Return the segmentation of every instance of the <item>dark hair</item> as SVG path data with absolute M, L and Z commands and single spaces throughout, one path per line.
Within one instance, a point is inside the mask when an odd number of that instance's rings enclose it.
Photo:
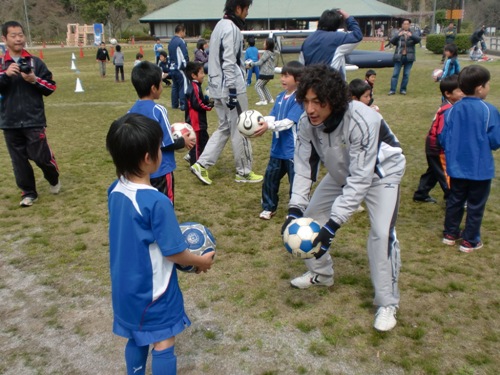
M 197 42 L 197 49 L 205 50 L 204 49 L 204 45 L 208 42 L 204 39 L 199 39 Z
M 163 57 L 168 58 L 168 55 L 166 51 L 163 50 L 159 52 L 160 57 L 161 56 L 165 56 Z
M 186 30 L 186 28 L 184 24 L 180 24 L 176 25 L 176 26 L 174 30 L 175 34 L 177 34 L 178 33 Z
M 455 74 L 454 75 L 443 78 L 440 82 L 440 90 L 444 98 L 445 97 L 446 97 L 445 93 L 448 92 L 448 93 L 452 93 L 455 89 L 459 88 L 458 80 L 458 76 L 459 75 Z
M 157 88 L 159 88 L 162 81 L 162 71 L 160 67 L 152 63 L 147 61 L 143 61 L 132 69 L 131 78 L 132 83 L 140 99 L 147 96 L 151 93 L 151 87 L 154 86 Z
M 459 73 L 458 80 L 459 87 L 465 95 L 475 95 L 475 89 L 479 86 L 485 86 L 487 82 L 489 82 L 491 77 L 490 73 L 487 69 L 482 66 L 478 65 L 470 65 L 466 67 Z
M 142 53 L 140 53 L 140 52 L 136 54 L 136 59 L 139 59 L 144 57 Z
M 376 76 L 377 74 L 375 70 L 371 69 L 370 69 L 368 70 L 367 70 L 365 74 L 365 78 L 367 79 L 371 76 L 374 75 Z
M 158 37 L 155 38 L 156 41 L 160 41 L 160 38 Z
M 235 13 L 236 9 L 238 6 L 243 9 L 251 6 L 253 2 L 253 0 L 226 0 L 224 11 L 226 13 Z
M 185 68 L 186 77 L 190 80 L 192 80 L 192 74 L 197 75 L 201 69 L 202 70 L 204 68 L 204 64 L 199 62 L 189 61 L 188 63 L 187 61 L 186 70 Z
M 2 35 L 5 37 L 7 37 L 8 31 L 8 29 L 11 28 L 20 27 L 22 30 L 24 34 L 24 29 L 22 25 L 19 22 L 15 21 L 6 21 L 2 26 Z
M 458 49 L 456 45 L 452 43 L 450 44 L 445 45 L 444 50 L 445 51 L 447 51 L 451 53 L 451 57 L 457 57 L 458 55 Z
M 293 76 L 296 82 L 300 81 L 300 79 L 304 71 L 304 65 L 298 61 L 289 61 L 282 69 L 281 74 L 284 75 L 289 75 Z
M 266 38 L 265 43 L 265 49 L 270 51 L 274 51 L 275 43 L 273 38 Z
M 349 84 L 348 86 L 351 96 L 353 96 L 359 100 L 362 95 L 367 91 L 371 91 L 371 86 L 365 81 L 361 79 L 353 79 Z
M 313 64 L 305 67 L 304 72 L 299 83 L 296 96 L 298 102 L 302 104 L 309 89 L 314 92 L 322 104 L 329 104 L 332 110 L 332 114 L 339 115 L 345 112 L 351 100 L 346 82 L 342 76 L 338 71 L 323 64 Z
M 330 31 L 337 31 L 341 24 L 343 20 L 341 13 L 336 9 L 332 9 L 330 10 L 325 10 L 320 17 L 317 27 L 319 30 Z
M 111 125 L 106 137 L 106 148 L 112 157 L 116 170 L 117 177 L 123 176 L 127 178 L 132 175 L 139 176 L 143 174 L 140 167 L 141 163 L 148 152 L 152 161 L 158 161 L 158 152 L 163 136 L 162 130 L 158 122 L 143 115 L 130 113 L 114 121 Z
M 408 21 L 411 25 L 411 20 L 409 18 L 404 18 L 401 22 L 402 25 L 405 21 Z
M 249 46 L 253 47 L 254 45 L 255 47 L 255 38 L 252 36 L 250 36 L 247 40 Z
M 117 52 L 120 52 L 121 50 L 121 46 L 120 45 L 116 45 L 116 47 L 115 47 Z
M 105 42 L 103 41 L 99 44 L 102 45 L 104 44 L 105 46 Z

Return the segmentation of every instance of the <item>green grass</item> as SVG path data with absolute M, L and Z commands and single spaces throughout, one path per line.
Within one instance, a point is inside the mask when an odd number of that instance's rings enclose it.
M 401 295 L 398 326 L 391 332 L 382 334 L 373 330 L 373 296 L 365 247 L 369 223 L 366 213 L 357 214 L 338 232 L 332 251 L 335 262 L 335 284 L 332 288 L 290 289 L 289 279 L 306 271 L 303 262 L 288 255 L 281 244 L 279 232 L 286 210 L 288 184 L 283 180 L 277 215 L 269 222 L 259 221 L 261 184 L 243 185 L 234 183 L 234 165 L 231 148 L 228 144 L 209 174 L 215 184 L 203 187 L 192 175 L 179 153 L 176 173 L 176 210 L 179 221 L 195 220 L 205 223 L 217 238 L 217 259 L 212 271 L 202 275 L 180 274 L 179 279 L 194 327 L 179 336 L 177 354 L 186 373 L 223 374 L 216 361 L 234 357 L 243 374 L 334 374 L 333 363 L 341 363 L 355 374 L 382 374 L 392 371 L 414 374 L 494 374 L 500 366 L 497 347 L 500 340 L 500 307 L 499 254 L 495 245 L 500 242 L 498 178 L 494 180 L 482 227 L 483 250 L 465 255 L 440 243 L 444 211 L 440 189 L 431 192 L 440 202 L 436 205 L 416 204 L 411 199 L 421 174 L 425 171 L 424 139 L 440 100 L 438 86 L 431 79 L 431 71 L 439 66 L 440 57 L 419 49 L 417 61 L 412 70 L 407 96 L 387 96 L 392 69 L 378 69 L 374 101 L 402 144 L 407 160 L 407 169 L 402 184 L 401 206 L 397 229 L 402 250 Z M 38 315 L 38 324 L 61 332 L 75 332 L 83 339 L 100 334 L 87 322 L 67 317 L 82 304 L 92 304 L 92 298 L 109 298 L 109 285 L 106 190 L 115 177 L 113 165 L 105 149 L 105 135 L 112 121 L 125 113 L 137 99 L 129 79 L 136 48 L 124 48 L 126 84 L 115 84 L 110 64 L 107 79 L 100 79 L 93 50 L 85 50 L 85 58 L 77 60 L 78 74 L 70 70 L 72 51 L 78 56 L 78 50 L 56 48 L 44 50 L 45 59 L 58 85 L 57 91 L 45 101 L 48 121 L 48 137 L 61 169 L 62 190 L 60 196 L 52 196 L 39 170 L 35 167 L 40 199 L 31 209 L 21 209 L 8 154 L 4 145 L 0 146 L 0 179 L 3 189 L 0 198 L 0 243 L 2 247 L 1 261 L 36 278 L 36 284 L 50 289 L 47 305 Z M 44 374 L 44 366 L 52 358 L 38 348 L 27 345 L 13 350 L 0 349 L 0 372 L 20 361 L 37 373 Z M 255 172 L 263 173 L 267 164 L 271 134 L 252 140 Z M 492 73 L 491 91 L 487 100 L 500 108 L 500 61 L 484 64 Z M 165 89 L 159 103 L 167 106 L 171 122 L 182 121 L 183 113 L 170 109 L 170 89 Z M 4 324 L 0 330 L 10 344 L 20 339 L 15 324 Z M 1 313 L 14 316 L 19 306 L 4 306 Z M 274 96 L 281 90 L 277 77 L 269 85 Z M 183 357 L 209 355 L 186 366 Z M 81 79 L 85 93 L 74 93 L 77 76 Z M 254 88 L 249 88 L 250 108 L 258 100 Z M 210 132 L 215 129 L 217 122 L 215 113 L 209 113 Z M 347 73 L 349 79 L 364 77 L 364 70 Z M 110 344 L 121 357 L 123 340 Z M 111 332 L 109 302 L 104 328 Z M 146 59 L 153 60 L 151 45 L 144 48 Z M 359 48 L 378 49 L 378 43 L 365 43 Z M 302 354 L 296 358 L 292 349 L 298 346 Z M 16 295 L 20 301 L 30 298 L 23 294 Z M 70 309 L 62 303 L 69 300 L 73 305 Z M 499 171 L 499 153 L 495 157 Z M 2 281 L 0 291 L 8 287 Z M 470 63 L 461 59 L 462 67 Z M 265 113 L 270 107 L 259 108 Z

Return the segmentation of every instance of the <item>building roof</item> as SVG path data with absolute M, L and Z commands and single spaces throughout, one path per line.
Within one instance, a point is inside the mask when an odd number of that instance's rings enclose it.
M 318 19 L 324 10 L 328 9 L 339 8 L 343 9 L 350 15 L 357 17 L 399 17 L 404 16 L 408 13 L 403 10 L 380 2 L 375 0 L 315 0 L 311 1 L 297 0 L 254 0 L 249 12 L 247 20 L 278 19 Z M 221 18 L 226 0 L 180 0 L 168 6 L 151 13 L 141 18 L 139 22 L 184 21 L 194 21 L 198 20 L 202 21 L 217 20 Z

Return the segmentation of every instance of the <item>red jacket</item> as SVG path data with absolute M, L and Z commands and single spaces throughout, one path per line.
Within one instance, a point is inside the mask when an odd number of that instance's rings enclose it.
M 444 151 L 439 142 L 438 137 L 441 133 L 443 129 L 444 123 L 444 112 L 452 106 L 451 102 L 446 101 L 438 110 L 434 118 L 430 129 L 426 138 L 426 154 L 431 155 L 438 155 L 444 153 Z

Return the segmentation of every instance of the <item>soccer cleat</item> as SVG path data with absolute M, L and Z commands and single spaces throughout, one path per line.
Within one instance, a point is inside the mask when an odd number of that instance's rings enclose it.
M 30 197 L 25 197 L 21 200 L 20 205 L 22 207 L 28 207 L 32 206 L 34 202 L 36 202 L 38 198 Z
M 260 213 L 259 217 L 264 220 L 270 220 L 276 213 L 276 211 L 274 211 L 274 212 L 265 210 Z
M 257 183 L 262 181 L 264 176 L 255 174 L 253 171 L 251 171 L 246 175 L 242 175 L 244 176 L 237 174 L 235 177 L 235 182 L 250 183 Z
M 291 281 L 291 286 L 295 288 L 301 289 L 305 289 L 314 286 L 324 286 L 331 287 L 334 283 L 333 277 L 328 277 L 322 276 L 311 271 L 308 271 L 302 275 L 292 280 Z
M 436 204 L 437 202 L 438 201 L 430 196 L 423 198 L 413 198 L 414 202 L 431 203 Z
M 194 163 L 190 168 L 191 172 L 202 182 L 207 185 L 211 185 L 212 184 L 212 180 L 208 177 L 208 171 L 198 163 Z
M 483 246 L 482 242 L 480 241 L 475 245 L 471 244 L 469 241 L 465 240 L 463 240 L 459 249 L 460 251 L 465 253 L 469 253 L 475 250 L 481 249 Z
M 397 322 L 396 317 L 396 306 L 385 306 L 387 307 L 380 306 L 377 311 L 375 315 L 374 327 L 377 331 L 381 331 L 383 332 L 388 331 L 392 329 L 396 326 Z
M 446 245 L 453 246 L 457 243 L 455 242 L 461 239 L 461 235 L 444 234 L 444 236 L 442 240 L 442 243 Z
M 255 105 L 260 106 L 267 105 L 268 103 L 268 102 L 264 100 L 265 101 L 260 101 L 256 103 L 255 104 Z
M 56 185 L 50 185 L 49 189 L 51 194 L 58 195 L 61 189 L 61 185 L 59 181 Z

